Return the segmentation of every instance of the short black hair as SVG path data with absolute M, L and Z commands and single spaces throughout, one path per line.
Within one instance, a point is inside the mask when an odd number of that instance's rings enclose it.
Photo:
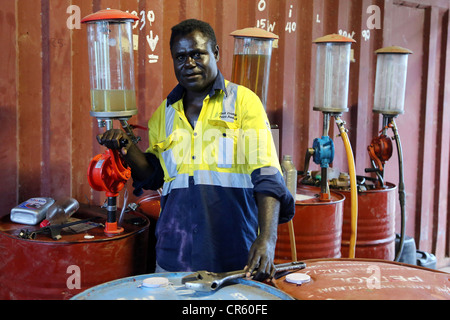
M 207 37 L 208 37 L 211 44 L 211 48 L 215 48 L 217 44 L 215 33 L 213 29 L 210 24 L 206 23 L 206 22 L 195 19 L 187 19 L 172 27 L 172 32 L 170 40 L 170 49 L 172 49 L 174 42 L 175 38 L 179 36 L 184 36 L 189 34 L 195 31 L 199 31 L 203 33 Z

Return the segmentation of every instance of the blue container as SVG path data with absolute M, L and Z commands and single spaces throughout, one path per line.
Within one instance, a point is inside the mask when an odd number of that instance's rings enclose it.
M 417 266 L 419 266 L 431 269 L 436 269 L 436 265 L 437 261 L 436 256 L 430 253 L 418 250 L 416 252 Z
M 207 292 L 198 292 L 187 288 L 181 282 L 183 277 L 193 272 L 181 272 L 179 273 L 159 273 L 135 276 L 112 281 L 91 288 L 71 298 L 71 300 L 294 300 L 292 297 L 276 288 L 263 283 L 245 279 L 240 279 L 234 280 L 231 284 L 226 285 L 215 291 Z M 161 287 L 151 288 L 143 286 L 143 280 L 153 277 L 160 277 L 167 278 L 169 285 Z

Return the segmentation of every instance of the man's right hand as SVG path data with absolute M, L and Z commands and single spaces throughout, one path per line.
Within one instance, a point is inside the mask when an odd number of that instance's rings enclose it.
M 103 145 L 108 148 L 111 149 L 126 149 L 121 151 L 123 152 L 121 153 L 126 153 L 126 152 L 132 144 L 132 141 L 124 131 L 119 129 L 111 129 L 100 135 L 96 137 L 99 144 Z

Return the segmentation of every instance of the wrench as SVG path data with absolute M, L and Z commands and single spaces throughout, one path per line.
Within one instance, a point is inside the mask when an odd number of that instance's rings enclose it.
M 236 279 L 243 278 L 246 276 L 246 272 L 243 270 L 234 271 L 221 273 L 217 273 L 206 271 L 198 271 L 194 273 L 188 275 L 182 278 L 182 284 L 185 284 L 186 288 L 192 289 L 196 291 L 200 291 L 207 292 L 216 290 L 226 283 L 230 282 Z M 305 263 L 296 261 L 298 262 L 291 262 L 283 264 L 275 265 L 276 273 L 279 272 L 293 271 L 303 269 L 306 267 Z

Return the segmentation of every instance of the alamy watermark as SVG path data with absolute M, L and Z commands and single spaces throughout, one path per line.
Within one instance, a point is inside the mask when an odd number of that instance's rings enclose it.
M 273 156 L 276 156 L 276 150 L 270 130 L 266 129 L 229 129 L 221 130 L 217 128 L 202 129 L 203 124 L 200 120 L 196 125 L 194 134 L 189 130 L 181 128 L 176 129 L 166 140 L 155 145 L 163 154 L 163 158 L 167 159 L 177 165 L 185 164 L 188 165 L 216 165 L 219 167 L 229 168 L 233 165 L 257 165 L 269 163 Z M 164 153 L 170 154 L 170 157 L 165 158 Z
M 81 29 L 81 10 L 79 6 L 75 5 L 72 5 L 68 6 L 66 11 L 69 15 L 68 19 L 66 20 L 66 24 L 67 28 L 71 30 L 74 29 Z
M 75 265 L 71 265 L 66 269 L 66 273 L 71 275 L 67 278 L 66 283 L 66 285 L 68 289 L 72 290 L 73 289 L 81 289 L 81 271 L 79 266 Z
M 381 270 L 379 266 L 375 265 L 369 265 L 367 269 L 367 273 L 371 274 L 366 280 L 366 284 L 368 289 L 372 290 L 373 289 L 381 289 Z
M 369 5 L 366 10 L 366 14 L 370 15 L 366 21 L 366 25 L 368 30 L 381 29 L 381 8 L 377 5 Z M 67 28 L 71 30 L 76 29 L 81 29 L 81 8 L 77 5 L 71 5 L 67 7 L 66 12 L 69 16 L 66 22 Z M 148 12 L 153 14 L 153 22 L 154 20 L 154 15 L 153 11 Z M 264 2 L 264 10 L 265 8 L 265 1 L 260 1 L 260 3 Z M 320 22 L 319 18 L 318 16 L 316 22 Z M 150 22 L 152 17 L 149 17 Z M 260 7 L 257 9 L 261 11 Z M 258 25 L 260 22 L 258 19 Z

